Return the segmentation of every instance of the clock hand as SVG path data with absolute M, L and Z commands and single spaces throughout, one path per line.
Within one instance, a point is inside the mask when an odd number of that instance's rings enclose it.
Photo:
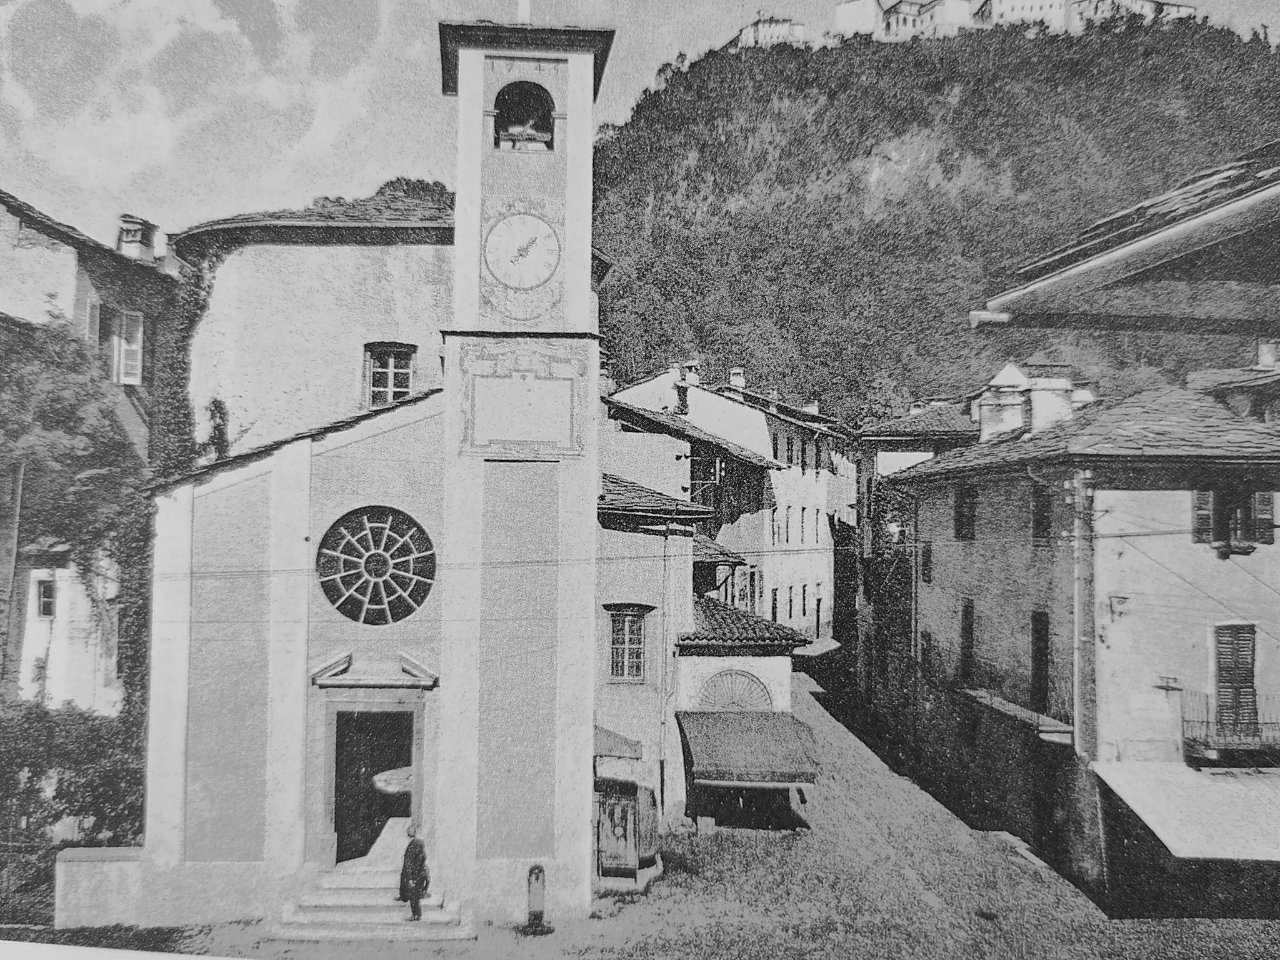
M 518 247 L 512 262 L 524 259 L 530 252 L 532 248 L 537 242 L 537 238 L 534 237 Z

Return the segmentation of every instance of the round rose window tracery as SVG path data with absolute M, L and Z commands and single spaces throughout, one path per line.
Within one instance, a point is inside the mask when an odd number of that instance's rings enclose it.
M 338 611 L 353 621 L 371 625 L 385 625 L 405 619 L 420 607 L 433 587 L 436 569 L 434 547 L 425 530 L 409 515 L 387 506 L 368 506 L 349 512 L 332 525 L 322 539 L 317 556 L 317 574 L 326 596 Z

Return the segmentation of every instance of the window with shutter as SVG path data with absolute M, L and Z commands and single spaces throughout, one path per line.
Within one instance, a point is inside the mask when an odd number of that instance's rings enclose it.
M 933 555 L 932 542 L 926 541 L 921 544 L 920 561 L 920 580 L 924 583 L 932 583 L 933 575 Z
M 1269 491 L 1254 493 L 1253 498 L 1253 541 L 1260 544 L 1273 544 L 1275 539 L 1273 493 Z
M 1214 524 L 1214 495 L 1212 491 L 1194 491 L 1192 497 L 1193 516 L 1192 521 L 1193 541 L 1199 543 L 1209 543 L 1213 540 Z
M 144 325 L 142 314 L 135 312 L 127 312 L 122 315 L 121 330 L 119 340 L 120 361 L 119 366 L 119 382 L 128 385 L 141 385 L 142 381 Z
M 1215 627 L 1216 694 L 1218 735 L 1222 737 L 1246 739 L 1255 738 L 1259 735 L 1255 673 L 1255 624 L 1224 624 Z

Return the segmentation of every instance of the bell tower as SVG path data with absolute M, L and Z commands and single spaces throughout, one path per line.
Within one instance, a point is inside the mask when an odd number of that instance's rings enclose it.
M 595 616 L 596 508 L 600 478 L 597 447 L 599 345 L 591 288 L 592 109 L 613 37 L 612 31 L 515 25 L 445 23 L 440 26 L 443 91 L 458 101 L 455 225 L 454 328 L 444 332 L 446 518 L 440 584 L 443 594 L 438 843 L 443 895 L 478 917 L 525 920 L 531 868 L 545 872 L 547 918 L 587 916 L 591 897 Z

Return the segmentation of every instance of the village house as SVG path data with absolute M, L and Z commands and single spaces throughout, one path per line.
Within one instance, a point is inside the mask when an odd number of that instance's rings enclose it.
M 114 249 L 56 220 L 10 194 L 0 191 L 0 320 L 7 336 L 22 339 L 35 327 L 62 322 L 95 348 L 114 391 L 116 419 L 142 462 L 147 457 L 156 332 L 174 289 L 174 280 L 154 254 L 155 226 L 130 214 L 122 217 Z M 118 570 L 105 560 L 87 576 L 68 561 L 69 546 L 34 536 L 19 528 L 24 486 L 22 465 L 17 465 L 0 483 L 0 684 L 0 695 L 40 700 L 55 707 L 69 704 L 102 714 L 115 714 L 121 706 L 122 690 L 117 674 L 116 637 Z
M 817 639 L 832 639 L 841 590 L 852 589 L 853 579 L 842 564 L 849 562 L 855 516 L 856 488 L 847 432 L 835 420 L 820 413 L 815 402 L 800 408 L 747 389 L 744 369 L 732 368 L 727 385 L 702 385 L 699 362 L 691 361 L 620 389 L 609 400 L 682 419 L 742 454 L 695 459 L 691 497 L 708 498 L 718 513 L 704 531 L 722 547 L 746 560 L 734 573 L 733 589 L 726 601 Z M 770 467 L 764 471 L 747 467 Z
M 442 23 L 442 91 L 459 99 L 457 194 L 418 181 L 393 180 L 368 199 L 324 199 L 305 209 L 242 215 L 193 227 L 172 240 L 210 294 L 188 337 L 197 439 L 214 457 L 157 485 L 146 839 L 142 849 L 63 850 L 57 865 L 57 925 L 170 924 L 257 917 L 287 937 L 468 937 L 483 920 L 524 921 L 536 896 L 550 918 L 586 917 L 594 889 L 640 889 L 659 869 L 657 831 L 687 818 L 712 821 L 726 796 L 789 795 L 817 776 L 790 704 L 790 652 L 805 641 L 797 632 L 695 596 L 694 531 L 715 512 L 689 496 L 695 465 L 689 431 L 615 414 L 623 408 L 602 400 L 595 287 L 608 267 L 590 245 L 592 103 L 614 35 L 609 30 Z M 428 850 L 433 895 L 421 925 L 406 930 L 391 898 L 408 823 L 418 822 Z
M 1275 841 L 1260 822 L 1280 781 L 1258 766 L 1272 766 L 1280 724 L 1280 678 L 1269 651 L 1279 640 L 1272 502 L 1280 480 L 1280 431 L 1243 417 L 1206 395 L 1179 387 L 1158 388 L 1121 399 L 1072 406 L 1069 380 L 1039 377 L 1047 396 L 1037 405 L 1035 387 L 1012 388 L 1008 369 L 978 400 L 981 441 L 896 474 L 890 482 L 911 498 L 914 589 L 909 648 L 898 651 L 918 667 L 909 705 L 916 744 L 941 769 L 956 800 L 975 821 L 1019 836 L 1117 913 L 1254 913 L 1275 907 L 1265 892 L 1278 876 Z
M 1023 751 L 995 745 L 999 764 L 988 764 L 969 778 L 1037 768 L 1040 787 L 1023 779 L 1020 828 L 1118 913 L 1274 915 L 1279 850 L 1269 825 L 1274 822 L 1275 675 L 1269 649 L 1276 641 L 1274 491 L 1277 489 L 1273 388 L 1278 284 L 1272 256 L 1280 224 L 1279 144 L 1269 144 L 1187 179 L 1168 192 L 1103 218 L 1078 238 L 1019 270 L 1019 284 L 970 313 L 971 324 L 1126 329 L 1181 329 L 1258 338 L 1257 362 L 1246 368 L 1189 374 L 1187 385 L 1088 406 L 1062 425 L 1025 438 L 986 442 L 901 473 L 904 489 L 919 490 L 918 598 L 911 653 L 921 675 L 955 672 L 957 684 L 985 702 L 984 715 L 1055 746 Z M 979 584 L 954 568 L 954 554 L 999 562 L 1008 576 Z M 971 721 L 968 743 L 984 743 L 984 756 L 993 754 L 991 726 Z M 1007 519 L 982 548 L 984 521 Z

